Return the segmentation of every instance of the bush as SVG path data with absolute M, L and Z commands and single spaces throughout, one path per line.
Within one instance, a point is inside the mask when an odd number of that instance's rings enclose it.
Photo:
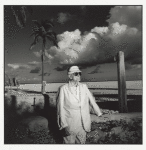
M 117 120 L 112 121 L 108 121 L 104 123 L 97 123 L 93 122 L 92 125 L 92 130 L 96 130 L 94 129 L 99 128 L 103 131 L 108 133 L 104 138 L 100 138 L 99 140 L 94 143 L 94 139 L 86 139 L 91 142 L 89 143 L 100 144 L 142 144 L 142 119 L 140 118 L 136 118 L 138 119 L 133 119 L 129 122 L 127 122 L 124 120 L 117 121 Z M 117 129 L 120 131 L 118 132 L 115 130 L 110 130 L 113 129 Z

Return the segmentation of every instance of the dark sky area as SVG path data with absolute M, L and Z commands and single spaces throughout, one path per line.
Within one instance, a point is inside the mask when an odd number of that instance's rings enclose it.
M 66 69 L 69 65 L 79 65 L 83 72 L 82 81 L 102 81 L 117 80 L 117 69 L 116 62 L 114 62 L 114 57 L 119 50 L 124 51 L 125 57 L 126 76 L 126 80 L 141 80 L 142 74 L 142 10 L 142 6 L 117 6 L 107 5 L 101 6 L 97 5 L 83 6 L 77 6 L 69 5 L 63 6 L 59 5 L 51 6 L 44 5 L 34 6 L 27 6 L 26 17 L 26 25 L 22 28 L 17 25 L 15 13 L 13 11 L 11 6 L 4 6 L 4 27 L 5 69 L 5 73 L 11 77 L 16 77 L 22 83 L 41 83 L 41 60 L 40 56 L 42 47 L 41 43 L 36 45 L 31 51 L 29 50 L 30 46 L 33 41 L 33 37 L 30 37 L 32 30 L 34 20 L 40 21 L 46 19 L 51 20 L 55 26 L 51 29 L 56 32 L 59 47 L 57 48 L 50 43 L 48 44 L 45 55 L 44 73 L 46 82 L 63 82 L 67 80 Z

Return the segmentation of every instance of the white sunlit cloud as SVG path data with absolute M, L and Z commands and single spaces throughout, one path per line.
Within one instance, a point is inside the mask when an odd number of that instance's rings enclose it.
M 62 34 L 58 35 L 58 37 L 60 41 L 58 43 L 59 48 L 53 47 L 52 46 L 50 50 L 48 50 L 49 55 L 53 56 L 52 57 L 52 61 L 58 61 L 58 63 L 63 64 L 71 64 L 76 62 L 80 56 L 84 53 L 85 49 L 85 48 L 89 47 L 89 43 L 92 39 L 96 40 L 96 36 L 92 33 L 89 33 L 83 36 L 81 36 L 81 32 L 78 29 L 72 32 L 69 32 L 67 31 Z M 89 50 L 90 52 L 90 47 Z
M 141 36 L 141 21 L 139 18 L 141 15 L 141 7 L 131 6 L 123 6 L 119 7 L 115 7 L 110 10 L 111 17 L 107 20 L 110 24 L 106 27 L 95 27 L 89 31 L 85 31 L 83 35 L 80 30 L 76 28 L 76 30 L 71 32 L 67 31 L 57 36 L 59 49 L 58 47 L 53 46 L 48 50 L 45 52 L 48 53 L 48 57 L 50 62 L 64 65 L 74 64 L 91 66 L 89 65 L 96 65 L 102 63 L 114 62 L 114 57 L 119 50 L 120 50 L 124 51 L 126 59 L 130 61 L 134 60 L 135 59 L 140 60 L 141 58 L 142 49 Z M 137 19 L 137 23 L 133 21 Z
M 99 35 L 103 35 L 107 33 L 109 31 L 108 27 L 96 27 L 92 29 L 91 28 L 91 32 L 95 32 L 99 34 Z

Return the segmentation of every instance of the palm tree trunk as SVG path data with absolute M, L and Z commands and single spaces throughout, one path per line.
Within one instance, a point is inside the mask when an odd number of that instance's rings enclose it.
M 43 42 L 42 55 L 42 94 L 46 93 L 45 92 L 44 85 L 44 55 L 45 43 Z
M 44 71 L 43 58 L 43 51 L 42 54 L 42 94 L 44 90 L 43 87 L 43 82 L 44 78 L 43 73 L 44 75 Z

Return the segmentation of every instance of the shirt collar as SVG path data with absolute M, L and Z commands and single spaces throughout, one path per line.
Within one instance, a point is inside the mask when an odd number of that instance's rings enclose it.
M 77 86 L 73 84 L 71 84 L 73 83 L 69 81 L 69 87 L 77 87 L 81 84 L 78 82 Z

